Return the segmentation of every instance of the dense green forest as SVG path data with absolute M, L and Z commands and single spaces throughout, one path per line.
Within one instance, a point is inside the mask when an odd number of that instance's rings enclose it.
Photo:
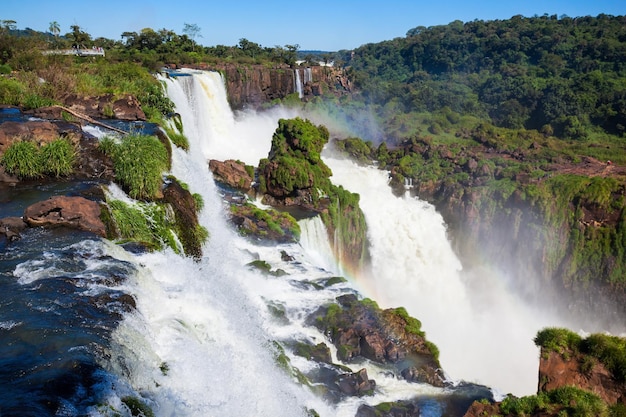
M 515 16 L 508 20 L 453 22 L 445 26 L 417 27 L 408 31 L 406 37 L 362 46 L 352 51 L 340 51 L 337 59 L 349 65 L 351 77 L 367 103 L 380 105 L 384 114 L 416 112 L 437 112 L 447 108 L 459 114 L 471 114 L 486 119 L 501 127 L 535 129 L 564 138 L 584 139 L 597 128 L 609 133 L 622 135 L 626 128 L 626 16 L 573 17 L 544 16 L 530 18 Z

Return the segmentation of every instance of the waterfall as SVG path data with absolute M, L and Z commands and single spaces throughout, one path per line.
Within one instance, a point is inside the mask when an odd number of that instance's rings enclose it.
M 297 69 L 294 69 L 295 75 L 295 90 L 298 94 L 299 98 L 303 98 L 303 87 L 300 75 L 299 69 L 295 68 Z
M 313 70 L 309 67 L 308 67 L 304 69 L 304 84 L 305 84 L 313 82 L 312 71 Z
M 359 279 L 366 295 L 377 300 L 382 307 L 404 306 L 411 315 L 420 319 L 429 339 L 439 346 L 442 365 L 452 379 L 461 379 L 485 384 L 503 393 L 513 392 L 517 395 L 535 394 L 537 387 L 538 351 L 533 342 L 536 332 L 543 327 L 557 323 L 556 319 L 528 308 L 496 278 L 485 275 L 478 278 L 483 285 L 479 291 L 471 290 L 472 277 L 462 272 L 462 266 L 450 246 L 443 220 L 432 205 L 406 195 L 400 198 L 394 197 L 388 184 L 388 173 L 371 167 L 361 167 L 350 161 L 325 157 L 324 160 L 334 173 L 331 181 L 361 195 L 360 204 L 366 218 L 370 243 L 371 273 Z
M 301 231 L 301 235 L 300 244 L 303 248 L 311 257 L 318 266 L 339 275 L 343 275 L 340 265 L 335 258 L 329 242 L 328 232 L 319 215 L 314 217 L 305 219 L 298 221 Z
M 136 312 L 127 315 L 113 336 L 113 370 L 129 379 L 129 385 L 151 404 L 157 416 L 251 415 L 302 416 L 309 408 L 324 416 L 354 417 L 359 405 L 419 397 L 436 399 L 447 391 L 424 384 L 407 383 L 372 363 L 361 363 L 378 386 L 373 396 L 349 398 L 329 406 L 305 387 L 299 385 L 275 364 L 273 340 L 288 346 L 303 340 L 311 344 L 329 343 L 326 336 L 305 322 L 309 315 L 338 296 L 359 291 L 377 301 L 383 308 L 405 306 L 410 314 L 420 319 L 430 339 L 440 346 L 440 362 L 451 378 L 477 381 L 523 395 L 536 388 L 537 352 L 531 342 L 537 328 L 530 328 L 517 317 L 532 316 L 521 309 L 512 314 L 495 309 L 498 320 L 476 308 L 460 265 L 446 238 L 445 224 L 432 206 L 407 196 L 396 199 L 387 184 L 388 173 L 323 156 L 334 173 L 332 181 L 360 194 L 371 244 L 371 274 L 327 288 L 310 283 L 342 274 L 338 263 L 333 259 L 327 233 L 319 217 L 300 221 L 302 236 L 301 244 L 257 245 L 236 235 L 226 221 L 223 204 L 208 168 L 207 159 L 238 159 L 253 165 L 268 154 L 279 118 L 297 115 L 280 109 L 261 114 L 251 112 L 234 114 L 227 105 L 223 80 L 218 73 L 186 72 L 187 76 L 161 78 L 181 117 L 190 148 L 188 152 L 173 148 L 172 174 L 188 185 L 191 192 L 200 193 L 206 203 L 198 218 L 211 234 L 199 262 L 167 252 L 126 255 L 139 271 L 124 289 L 136 298 Z M 245 266 L 258 258 L 287 273 L 284 277 L 268 277 Z M 285 350 L 291 364 L 304 372 L 319 373 L 318 365 Z M 503 291 L 496 294 L 490 303 L 516 308 L 515 300 Z M 272 316 L 270 306 L 284 312 L 281 321 Z M 435 400 L 435 410 L 427 415 L 442 415 Z M 518 347 L 531 354 L 532 361 L 520 353 Z M 334 363 L 339 363 L 335 348 L 331 346 Z M 286 252 L 294 261 L 282 259 Z
M 113 356 L 124 358 L 118 366 L 121 373 L 128 374 L 134 389 L 149 398 L 157 416 L 238 416 L 249 415 L 296 416 L 303 415 L 306 407 L 318 400 L 290 380 L 286 374 L 276 366 L 271 340 L 276 338 L 266 332 L 268 313 L 255 288 L 260 278 L 244 266 L 253 257 L 238 246 L 244 244 L 226 223 L 222 203 L 206 163 L 213 151 L 223 151 L 216 145 L 228 139 L 237 128 L 229 108 L 216 93 L 224 90 L 218 74 L 200 73 L 193 76 L 162 80 L 182 119 L 190 147 L 188 153 L 174 147 L 172 174 L 188 185 L 190 190 L 202 194 L 206 207 L 200 212 L 200 222 L 209 229 L 210 239 L 203 249 L 205 255 L 198 263 L 169 251 L 136 255 L 131 262 L 142 266 L 127 290 L 136 297 L 137 313 L 127 317 L 115 333 L 117 349 Z M 325 410 L 322 405 L 313 405 L 315 409 Z M 270 134 L 263 139 L 269 144 Z
M 289 110 L 278 108 L 262 113 L 244 111 L 237 115 L 231 109 L 228 103 L 224 81 L 220 73 L 185 70 L 173 80 L 163 79 L 169 87 L 175 88 L 171 93 L 176 103 L 183 122 L 184 132 L 187 136 L 198 136 L 204 139 L 198 144 L 198 149 L 204 157 L 218 160 L 237 159 L 247 164 L 257 166 L 260 159 L 267 157 L 271 144 L 271 140 L 279 118 L 291 118 L 296 116 L 295 110 Z

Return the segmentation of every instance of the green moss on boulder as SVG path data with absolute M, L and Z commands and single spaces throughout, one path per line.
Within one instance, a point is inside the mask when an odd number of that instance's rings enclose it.
M 295 207 L 309 213 L 320 214 L 327 228 L 331 242 L 339 242 L 333 249 L 339 257 L 358 268 L 366 257 L 366 225 L 364 216 L 359 206 L 359 196 L 331 183 L 330 178 L 332 172 L 320 158 L 323 147 L 329 140 L 328 130 L 323 126 L 316 126 L 308 120 L 296 119 L 280 119 L 278 127 L 273 136 L 271 149 L 267 158 L 260 161 L 258 173 L 259 177 L 259 191 L 263 196 L 264 203 L 277 207 Z M 339 240 L 333 239 L 337 235 Z

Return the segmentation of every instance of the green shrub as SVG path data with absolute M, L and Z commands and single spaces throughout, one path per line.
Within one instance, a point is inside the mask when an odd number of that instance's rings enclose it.
M 150 223 L 143 210 L 132 206 L 120 200 L 114 200 L 108 202 L 109 207 L 117 228 L 122 239 L 139 242 L 151 248 L 160 248 L 160 245 L 156 244 Z
M 22 105 L 25 109 L 33 109 L 50 106 L 56 104 L 54 100 L 37 94 L 28 94 L 23 98 Z
M 548 351 L 552 351 L 563 355 L 567 355 L 569 351 L 578 353 L 582 339 L 579 335 L 565 328 L 546 328 L 539 331 L 537 335 L 534 339 L 534 343 L 538 346 Z
M 189 150 L 189 143 L 187 137 L 183 133 L 182 128 L 182 124 L 177 122 L 177 120 L 180 121 L 180 116 L 177 115 L 168 120 L 173 120 L 174 127 L 171 126 L 169 122 L 164 123 L 163 127 L 168 137 L 174 145 L 184 150 Z
M 154 199 L 160 191 L 163 180 L 162 173 L 169 168 L 169 157 L 165 146 L 154 136 L 131 134 L 121 138 L 119 144 L 109 137 L 101 142 L 101 149 L 112 158 L 114 165 L 115 177 L 128 191 L 130 197 L 140 199 Z
M 10 78 L 0 77 L 0 102 L 4 104 L 17 106 L 21 104 L 21 100 L 24 94 L 25 90 L 25 86 L 18 81 Z
M 588 354 L 598 359 L 612 374 L 614 378 L 620 382 L 626 382 L 626 339 L 618 337 L 601 334 L 593 334 L 583 340 L 581 347 L 584 353 Z
M 40 156 L 41 158 L 41 164 L 45 173 L 58 177 L 71 174 L 73 170 L 76 154 L 74 147 L 68 140 L 62 139 L 57 139 L 47 144 L 41 148 Z
M 552 416 L 555 411 L 560 410 L 559 415 L 582 417 L 604 417 L 608 416 L 608 407 L 599 397 L 594 394 L 575 387 L 566 386 L 547 392 L 542 392 L 537 395 L 528 396 L 520 398 L 510 397 L 505 398 L 501 404 L 501 410 L 505 415 L 516 416 L 530 416 L 542 411 L 548 411 Z
M 18 141 L 10 145 L 2 156 L 1 161 L 7 173 L 11 174 L 23 179 L 41 177 L 44 171 L 40 156 L 40 151 L 35 143 L 28 141 Z

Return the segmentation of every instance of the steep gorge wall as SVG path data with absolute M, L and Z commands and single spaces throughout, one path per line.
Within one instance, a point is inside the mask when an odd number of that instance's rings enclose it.
M 622 323 L 626 313 L 626 294 L 621 284 L 610 282 L 606 276 L 610 271 L 597 268 L 594 279 L 585 280 L 575 277 L 583 273 L 591 273 L 592 263 L 578 256 L 589 252 L 586 247 L 572 247 L 572 233 L 579 235 L 585 246 L 597 244 L 592 236 L 621 229 L 619 224 L 599 226 L 595 220 L 586 221 L 582 220 L 573 226 L 568 219 L 558 220 L 547 218 L 520 194 L 516 192 L 506 198 L 483 187 L 460 187 L 456 185 L 441 184 L 431 189 L 417 189 L 416 194 L 422 198 L 433 203 L 446 221 L 455 250 L 462 260 L 465 270 L 480 274 L 484 273 L 483 265 L 487 265 L 505 278 L 508 285 L 527 300 L 568 314 L 582 324 L 599 325 L 610 331 L 623 331 Z M 588 210 L 579 203 L 563 209 L 573 214 L 582 211 L 591 216 Z M 608 259 L 613 256 L 609 247 L 601 256 Z M 582 272 L 574 274 L 572 268 L 580 268 Z
M 300 71 L 300 77 L 303 83 L 304 99 L 328 93 L 337 94 L 344 94 L 350 91 L 351 84 L 341 69 L 331 67 L 315 66 L 311 67 L 312 81 L 305 84 L 303 75 L 304 67 L 293 68 L 286 66 L 268 68 L 262 65 L 243 65 L 227 64 L 205 68 L 206 69 L 219 71 L 224 75 L 230 105 L 234 109 L 240 109 L 246 107 L 258 107 L 265 103 L 285 97 L 296 92 L 296 70 Z

